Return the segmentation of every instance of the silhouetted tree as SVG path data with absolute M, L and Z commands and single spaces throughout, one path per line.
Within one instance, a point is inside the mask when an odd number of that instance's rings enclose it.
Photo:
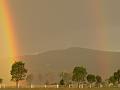
M 16 82 L 16 86 L 18 89 L 19 81 L 21 80 L 25 80 L 26 75 L 27 71 L 27 69 L 25 69 L 25 64 L 23 62 L 19 61 L 20 62 L 15 62 L 12 66 L 12 68 L 10 72 L 12 76 L 12 79 L 11 80 Z

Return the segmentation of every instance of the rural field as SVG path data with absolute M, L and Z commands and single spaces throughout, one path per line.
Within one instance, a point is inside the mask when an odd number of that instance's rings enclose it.
M 84 89 L 72 88 L 31 88 L 33 89 L 27 88 L 22 88 L 20 89 L 21 88 L 18 89 L 13 88 L 15 89 L 12 88 L 8 88 L 6 89 L 0 89 L 1 90 L 120 90 L 120 88 L 98 88 L 86 89 L 88 88 Z

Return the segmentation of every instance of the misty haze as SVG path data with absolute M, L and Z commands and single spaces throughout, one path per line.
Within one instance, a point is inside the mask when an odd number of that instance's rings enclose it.
M 100 88 L 103 90 L 107 90 L 115 88 L 117 90 L 120 88 L 120 53 L 120 9 L 120 0 L 7 0 L 1 0 L 0 3 L 0 70 L 1 68 L 0 77 L 0 88 L 40 88 L 40 90 L 47 88 L 62 88 L 66 90 L 70 88 L 83 88 L 87 89 L 92 88 L 96 90 Z

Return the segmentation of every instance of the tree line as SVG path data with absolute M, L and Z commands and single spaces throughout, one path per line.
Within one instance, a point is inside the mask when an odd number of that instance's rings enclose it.
M 86 85 L 90 88 L 94 87 L 98 87 L 99 88 L 105 86 L 103 87 L 111 86 L 115 86 L 117 87 L 120 83 L 120 70 L 117 70 L 117 71 L 113 73 L 114 74 L 107 79 L 105 80 L 104 81 L 100 75 L 89 74 L 86 69 L 85 67 L 81 66 L 77 66 L 73 69 L 72 73 L 63 72 L 58 76 L 60 76 L 60 80 L 58 84 L 63 87 L 72 87 L 72 85 L 77 85 L 78 88 L 83 88 L 85 84 Z M 13 62 L 10 73 L 12 77 L 11 76 L 11 80 L 16 82 L 16 86 L 18 89 L 19 85 L 19 81 L 25 80 L 29 83 L 30 87 L 32 85 L 33 75 L 31 74 L 27 74 L 28 70 L 25 67 L 25 63 L 21 61 L 19 61 L 14 63 Z M 0 78 L 0 83 L 1 84 L 2 84 L 3 80 L 3 79 Z M 0 87 L 1 87 L 1 85 L 0 84 Z
M 120 86 L 120 72 L 119 68 L 116 72 L 112 73 L 114 74 L 107 79 L 105 80 L 104 81 L 100 75 L 89 74 L 86 69 L 87 68 L 85 68 L 81 66 L 76 66 L 78 67 L 74 67 L 71 77 L 72 78 L 68 78 L 70 77 L 68 73 L 64 73 L 64 72 L 61 73 L 62 77 L 60 81 L 60 85 L 67 85 L 69 84 L 70 86 L 71 82 L 73 83 L 77 83 L 77 87 L 79 88 L 81 87 L 82 89 L 84 85 L 88 85 L 90 87 L 88 88 L 96 87 L 100 88 L 101 87 L 118 87 L 119 84 Z

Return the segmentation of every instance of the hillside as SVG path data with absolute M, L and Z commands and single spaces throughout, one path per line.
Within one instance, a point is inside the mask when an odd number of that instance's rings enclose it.
M 55 50 L 42 53 L 35 55 L 26 55 L 27 59 L 25 59 L 26 66 L 31 74 L 32 72 L 36 78 L 36 79 L 38 83 L 38 78 L 39 73 L 45 73 L 49 74 L 49 78 L 51 75 L 52 81 L 54 77 L 55 81 L 56 79 L 56 74 L 57 76 L 60 72 L 64 71 L 68 72 L 72 72 L 72 69 L 76 66 L 81 65 L 87 68 L 89 74 L 90 73 L 99 74 L 106 78 L 113 73 L 113 71 L 119 68 L 120 68 L 119 62 L 120 58 L 120 54 L 119 52 L 115 52 L 101 51 L 89 49 L 84 48 L 72 47 L 74 48 L 70 48 L 63 50 Z M 43 76 L 45 76 L 44 74 Z

